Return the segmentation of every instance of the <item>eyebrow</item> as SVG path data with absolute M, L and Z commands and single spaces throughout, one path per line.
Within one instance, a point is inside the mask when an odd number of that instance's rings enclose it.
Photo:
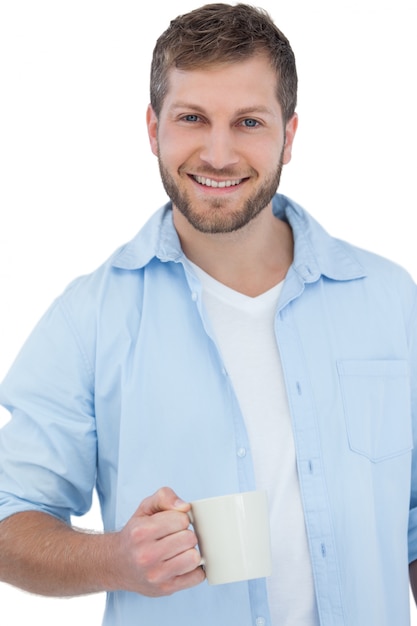
M 255 105 L 251 106 L 245 107 L 240 108 L 235 111 L 235 115 L 239 116 L 260 113 L 264 114 L 273 115 L 273 112 L 269 108 L 262 105 Z M 187 109 L 195 111 L 201 113 L 206 113 L 205 109 L 199 105 L 190 102 L 182 101 L 178 101 L 180 102 L 173 103 L 169 110 L 174 111 L 180 109 Z

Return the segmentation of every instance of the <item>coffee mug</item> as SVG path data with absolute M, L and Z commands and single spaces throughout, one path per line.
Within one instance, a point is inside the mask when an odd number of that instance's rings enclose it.
M 195 530 L 208 584 L 215 585 L 269 576 L 272 570 L 269 517 L 267 495 L 265 491 L 252 491 L 202 499 L 191 502 L 190 520 Z

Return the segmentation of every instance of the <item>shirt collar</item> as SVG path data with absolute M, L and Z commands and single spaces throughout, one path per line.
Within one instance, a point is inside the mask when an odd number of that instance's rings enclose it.
M 163 261 L 172 261 L 177 262 L 183 255 L 178 235 L 173 224 L 172 213 L 172 204 L 169 202 L 155 213 L 145 224 L 136 237 L 116 252 L 113 258 L 112 265 L 117 268 L 131 270 L 140 269 L 145 266 L 155 257 Z
M 364 269 L 354 255 L 354 248 L 343 241 L 330 236 L 322 226 L 297 203 L 285 196 L 278 194 L 273 198 L 273 213 L 279 218 L 288 222 L 292 228 L 294 240 L 294 255 L 293 270 L 300 275 L 304 282 L 314 282 L 322 275 L 334 280 L 351 280 L 364 277 L 366 274 Z
M 322 275 L 334 280 L 350 280 L 366 276 L 364 270 L 356 259 L 352 250 L 346 243 L 332 237 L 300 206 L 282 194 L 276 194 L 273 199 L 272 209 L 275 216 L 288 222 L 293 230 L 294 242 L 294 255 L 293 270 L 306 282 L 314 282 Z M 164 262 L 169 261 L 178 262 L 183 256 L 179 239 L 173 223 L 172 214 L 172 206 L 169 202 L 151 217 L 134 239 L 118 250 L 113 257 L 112 265 L 120 269 L 133 270 L 143 268 L 155 257 Z

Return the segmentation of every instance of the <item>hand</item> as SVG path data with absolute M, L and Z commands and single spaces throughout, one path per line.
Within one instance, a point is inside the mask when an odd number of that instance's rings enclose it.
M 162 488 L 142 502 L 123 530 L 115 534 L 116 546 L 114 557 L 115 568 L 112 573 L 116 575 L 117 588 L 155 597 L 166 595 L 197 585 L 205 579 L 204 570 L 200 567 L 201 557 L 196 548 L 197 540 L 195 534 L 189 527 L 189 519 L 187 513 L 190 509 L 190 504 L 183 502 L 170 488 Z

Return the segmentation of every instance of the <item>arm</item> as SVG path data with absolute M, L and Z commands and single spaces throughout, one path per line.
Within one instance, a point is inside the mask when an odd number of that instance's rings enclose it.
M 32 511 L 15 514 L 0 523 L 0 580 L 37 594 L 56 596 L 69 596 L 104 591 L 126 590 L 149 596 L 167 595 L 198 584 L 204 580 L 204 572 L 200 566 L 200 556 L 195 548 L 197 541 L 194 533 L 189 528 L 188 511 L 191 506 L 179 500 L 172 490 L 164 488 L 143 501 L 132 517 L 121 531 L 113 533 L 93 534 L 75 530 L 50 515 Z

